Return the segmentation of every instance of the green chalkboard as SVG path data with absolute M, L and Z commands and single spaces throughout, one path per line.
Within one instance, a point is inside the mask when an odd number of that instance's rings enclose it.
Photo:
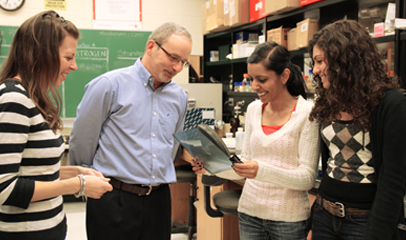
M 81 37 L 78 42 L 76 61 L 78 68 L 76 71 L 71 71 L 61 86 L 59 90 L 61 94 L 63 107 L 61 117 L 68 118 L 74 118 L 76 115 L 76 109 L 82 98 L 84 93 L 84 86 L 90 81 L 96 77 L 110 70 L 133 65 L 137 58 L 143 55 L 148 37 L 152 33 L 149 31 L 125 31 L 103 30 L 96 30 L 80 29 Z M 17 28 L 18 27 L 0 26 L 0 67 L 8 55 L 9 48 Z

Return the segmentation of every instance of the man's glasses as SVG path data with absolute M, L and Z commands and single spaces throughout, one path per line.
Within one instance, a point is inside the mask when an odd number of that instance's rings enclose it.
M 172 55 L 165 50 L 158 42 L 154 40 L 154 41 L 167 55 L 172 63 L 176 64 L 180 62 L 182 63 L 183 67 L 187 67 L 189 66 L 189 62 L 188 61 L 184 61 L 179 58 Z

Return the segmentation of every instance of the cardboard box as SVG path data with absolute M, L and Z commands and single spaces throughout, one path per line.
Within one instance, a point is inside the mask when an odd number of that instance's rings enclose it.
M 207 29 L 206 28 L 206 24 L 208 20 L 207 15 L 207 5 L 206 3 L 202 5 L 202 34 L 204 35 L 208 33 Z
M 286 48 L 288 48 L 287 43 L 287 34 L 290 29 L 291 28 L 283 28 L 283 26 L 281 26 L 281 27 L 273 29 L 268 30 L 267 33 L 267 40 L 268 42 L 272 41 L 284 46 Z
M 290 11 L 296 9 L 300 7 L 300 0 L 266 0 L 265 5 L 265 10 L 266 14 L 276 15 L 282 13 Z
M 267 0 L 249 0 L 250 2 L 250 12 L 249 16 L 250 18 L 250 22 L 253 22 L 265 17 L 269 15 L 266 14 L 265 7 L 265 1 Z
M 249 7 L 249 0 L 229 0 L 229 8 L 230 26 L 233 27 L 240 25 L 245 24 L 250 22 L 248 9 Z
M 292 28 L 292 29 L 288 31 L 287 36 L 287 49 L 290 51 L 296 50 L 298 49 L 296 45 L 296 30 L 297 30 L 296 28 Z
M 207 16 L 206 29 L 208 32 L 219 31 L 226 29 L 227 27 L 224 26 L 224 0 L 208 0 L 206 2 Z
M 301 7 L 309 5 L 314 3 L 324 1 L 322 0 L 300 0 L 300 5 Z
M 298 49 L 307 47 L 308 46 L 308 42 L 312 39 L 313 35 L 319 30 L 318 21 L 319 20 L 313 19 L 307 19 L 297 23 L 296 38 L 296 46 Z
M 190 64 L 191 65 L 192 65 L 194 69 L 198 75 L 198 76 L 202 76 L 202 56 L 198 55 L 190 55 L 189 59 L 188 60 Z

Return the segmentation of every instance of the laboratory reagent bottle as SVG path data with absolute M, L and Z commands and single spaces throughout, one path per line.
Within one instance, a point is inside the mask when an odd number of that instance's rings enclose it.
M 236 142 L 235 147 L 235 151 L 236 155 L 240 155 L 242 151 L 243 142 L 244 138 L 244 134 L 245 134 L 242 127 L 239 127 L 237 133 L 236 131 L 235 138 L 236 138 L 235 141 Z

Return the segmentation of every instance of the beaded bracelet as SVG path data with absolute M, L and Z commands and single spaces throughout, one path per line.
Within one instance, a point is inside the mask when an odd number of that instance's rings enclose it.
M 77 198 L 78 198 L 84 195 L 86 184 L 85 178 L 83 174 L 79 174 L 78 176 L 80 180 L 80 190 L 76 193 L 73 195 Z

